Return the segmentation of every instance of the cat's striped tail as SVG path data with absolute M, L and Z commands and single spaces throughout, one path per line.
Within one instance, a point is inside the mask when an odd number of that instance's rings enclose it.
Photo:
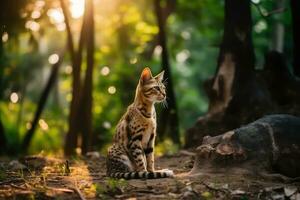
M 149 172 L 145 171 L 141 172 L 118 172 L 109 174 L 110 177 L 115 178 L 133 179 L 153 179 L 164 178 L 173 177 L 174 175 L 173 171 L 171 170 L 163 170 L 161 171 Z

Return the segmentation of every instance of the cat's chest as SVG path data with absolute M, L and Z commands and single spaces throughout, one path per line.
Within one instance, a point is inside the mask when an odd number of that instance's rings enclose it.
M 152 138 L 150 137 L 154 137 L 155 132 L 156 128 L 156 123 L 154 122 L 150 123 L 149 123 L 147 128 L 145 130 L 143 134 L 142 145 L 144 147 L 146 147 L 147 146 L 149 141 Z
M 152 138 L 155 136 L 156 126 L 156 122 L 154 118 L 148 118 L 146 119 L 140 119 L 138 123 L 139 123 L 139 125 L 143 131 L 139 132 L 141 133 L 135 133 L 138 134 L 142 134 L 142 144 L 143 148 L 145 148 L 147 147 L 150 140 Z

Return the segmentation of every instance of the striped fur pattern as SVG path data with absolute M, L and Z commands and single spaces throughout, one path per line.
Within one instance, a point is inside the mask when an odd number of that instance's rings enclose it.
M 156 136 L 156 114 L 154 104 L 157 102 L 165 101 L 166 97 L 165 85 L 162 83 L 164 72 L 160 72 L 157 76 L 153 77 L 149 68 L 145 68 L 142 73 L 137 87 L 134 101 L 127 109 L 127 111 L 120 120 L 117 126 L 112 145 L 108 150 L 107 161 L 107 175 L 114 178 L 123 178 L 127 179 L 140 178 L 164 178 L 173 176 L 173 172 L 169 170 L 161 171 L 154 171 L 154 144 Z
M 116 178 L 133 179 L 141 179 L 141 178 L 145 179 L 149 179 L 164 178 L 171 177 L 175 174 L 172 173 L 174 172 L 170 170 L 162 170 L 164 171 L 159 171 L 151 172 L 147 171 L 137 172 L 125 172 L 127 173 L 119 172 L 110 174 L 111 177 Z

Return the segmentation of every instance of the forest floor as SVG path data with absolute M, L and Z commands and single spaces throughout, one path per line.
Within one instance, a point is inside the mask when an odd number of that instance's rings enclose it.
M 191 199 L 290 199 L 300 199 L 300 183 L 291 183 L 289 184 L 278 181 L 272 181 L 257 177 L 247 175 L 235 174 L 229 171 L 225 173 L 204 173 L 197 175 L 189 176 L 188 173 L 191 169 L 193 165 L 193 156 L 188 152 L 183 152 L 170 156 L 164 156 L 157 158 L 156 165 L 158 169 L 168 168 L 174 170 L 176 177 L 172 178 L 145 180 L 119 180 L 111 179 L 105 176 L 105 157 L 94 154 L 89 157 L 74 158 L 67 161 L 62 158 L 58 158 L 38 156 L 31 156 L 16 160 L 10 160 L 6 158 L 0 158 L 0 199 L 89 199 Z

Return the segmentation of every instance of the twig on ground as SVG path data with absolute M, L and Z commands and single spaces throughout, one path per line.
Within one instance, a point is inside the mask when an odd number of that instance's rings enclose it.
M 27 190 L 27 188 L 13 184 L 12 182 L 10 185 L 11 186 L 15 188 L 23 190 Z
M 74 190 L 66 188 L 62 188 L 50 187 L 49 186 L 45 187 L 46 189 L 58 191 L 68 193 L 74 193 Z
M 258 175 L 265 179 L 270 180 L 278 180 L 283 182 L 286 183 L 300 182 L 300 177 L 291 178 L 278 173 L 269 174 L 267 173 L 261 173 Z
M 77 181 L 75 181 L 75 184 L 73 185 L 75 185 L 72 189 L 77 193 L 81 200 L 86 200 L 86 199 L 83 195 L 79 189 L 77 185 Z
M 13 179 L 1 182 L 0 181 L 0 185 L 4 185 L 12 183 L 24 182 L 26 181 L 22 178 L 16 178 L 18 179 Z
M 196 153 L 184 150 L 180 150 L 179 153 L 183 155 L 192 156 L 196 156 Z
M 231 192 L 227 189 L 223 188 L 218 188 L 211 186 L 203 181 L 201 182 L 200 183 L 209 189 L 215 191 L 220 192 L 227 193 Z
M 81 200 L 86 200 L 86 199 L 83 195 L 78 188 L 79 187 L 76 187 L 72 188 L 78 195 L 79 196 Z

